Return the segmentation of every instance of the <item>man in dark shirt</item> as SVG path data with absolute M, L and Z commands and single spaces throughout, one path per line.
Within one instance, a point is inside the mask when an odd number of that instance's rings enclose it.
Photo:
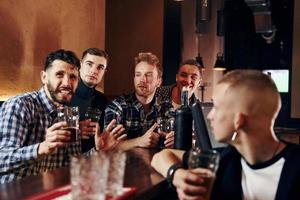
M 213 92 L 213 96 L 214 106 L 208 116 L 212 127 L 214 137 L 218 141 L 230 144 L 222 153 L 218 170 L 215 177 L 215 182 L 211 194 L 211 199 L 221 200 L 231 199 L 235 200 L 248 199 L 262 199 L 266 200 L 281 199 L 300 199 L 300 146 L 291 144 L 278 140 L 274 132 L 273 125 L 281 106 L 280 96 L 275 84 L 270 77 L 259 71 L 251 70 L 235 70 L 225 75 L 218 83 Z M 153 156 L 152 166 L 168 179 L 176 188 L 180 199 L 203 199 L 208 191 L 205 181 L 205 177 L 201 176 L 205 169 L 201 168 L 191 169 L 186 169 L 188 161 L 188 152 L 176 150 L 165 150 Z M 185 169 L 180 167 L 178 163 L 184 163 Z
M 99 91 L 95 88 L 99 85 L 103 78 L 107 67 L 108 56 L 106 52 L 97 48 L 89 48 L 84 51 L 82 55 L 81 65 L 80 72 L 80 79 L 78 85 L 71 103 L 74 106 L 79 106 L 80 116 L 80 122 L 82 141 L 82 151 L 87 152 L 95 146 L 94 139 L 94 135 L 95 133 L 92 129 L 99 125 L 101 130 L 103 129 L 104 112 L 108 102 L 107 99 L 102 92 Z M 85 115 L 88 109 L 89 108 L 93 110 L 97 109 L 102 112 L 100 119 L 98 123 L 86 118 Z

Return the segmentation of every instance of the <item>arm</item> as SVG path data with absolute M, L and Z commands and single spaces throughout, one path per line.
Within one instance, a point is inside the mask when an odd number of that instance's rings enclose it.
M 157 171 L 165 177 L 167 176 L 167 172 L 171 165 L 182 162 L 182 158 L 184 153 L 184 151 L 172 149 L 165 149 L 155 154 L 151 162 L 151 166 Z
M 118 149 L 124 150 L 128 150 L 136 147 L 151 148 L 156 147 L 159 139 L 159 137 L 158 133 L 154 132 L 154 131 L 157 126 L 156 122 L 145 134 L 139 137 L 133 139 L 122 141 L 118 147 Z
M 198 168 L 190 170 L 179 168 L 174 173 L 172 183 L 176 188 L 178 195 L 179 199 L 202 199 L 204 195 L 205 195 L 207 191 L 206 187 L 202 186 L 204 179 L 198 174 L 204 173 L 203 169 Z M 182 162 L 184 151 L 171 149 L 165 149 L 160 152 L 154 155 L 151 164 L 153 168 L 165 177 L 166 177 L 169 169 L 174 164 Z

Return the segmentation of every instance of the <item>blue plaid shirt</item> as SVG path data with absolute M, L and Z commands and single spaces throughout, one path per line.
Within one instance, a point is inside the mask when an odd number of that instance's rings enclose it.
M 127 134 L 127 138 L 130 139 L 138 137 L 142 135 L 156 122 L 157 116 L 157 110 L 155 104 L 155 97 L 153 100 L 150 104 L 151 104 L 151 108 L 150 112 L 146 114 L 146 113 L 141 103 L 137 99 L 134 92 L 133 94 L 125 95 L 121 96 L 111 102 L 108 106 L 105 111 L 105 119 L 104 126 L 107 127 L 111 120 L 116 119 L 118 124 L 122 124 L 124 127 Z
M 38 174 L 42 172 L 64 166 L 69 164 L 71 155 L 77 155 L 81 153 L 80 142 L 72 143 L 69 146 L 60 148 L 53 154 L 38 158 L 37 150 L 40 143 L 44 141 L 47 128 L 51 126 L 56 120 L 56 108 L 47 96 L 43 88 L 38 91 L 30 93 L 26 93 L 15 97 L 5 102 L 0 109 L 0 183 L 8 182 L 21 177 Z

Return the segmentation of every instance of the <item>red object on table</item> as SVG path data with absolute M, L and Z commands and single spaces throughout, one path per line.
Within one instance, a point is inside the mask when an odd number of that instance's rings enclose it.
M 67 185 L 49 191 L 31 196 L 25 199 L 26 200 L 51 200 L 62 196 L 67 195 L 71 192 L 71 185 Z M 134 187 L 124 187 L 123 190 L 123 194 L 115 198 L 107 197 L 106 200 L 125 200 L 136 193 L 136 188 Z

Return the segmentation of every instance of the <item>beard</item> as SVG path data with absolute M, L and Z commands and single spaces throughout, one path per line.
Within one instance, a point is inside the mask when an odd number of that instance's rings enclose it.
M 46 85 L 49 92 L 50 96 L 54 102 L 58 102 L 57 103 L 65 105 L 70 103 L 73 95 L 74 94 L 73 90 L 69 87 L 61 87 L 55 88 L 50 84 L 52 83 L 47 83 Z M 61 98 L 59 94 L 61 89 L 69 89 L 70 91 L 70 92 L 67 96 L 65 95 L 61 95 Z M 67 97 L 70 96 L 72 97 Z
M 150 96 L 154 93 L 155 93 L 156 89 L 157 88 L 151 88 L 153 89 L 149 88 L 145 88 L 141 89 L 141 88 L 137 86 L 135 89 L 135 91 L 136 95 L 142 97 L 146 98 Z

